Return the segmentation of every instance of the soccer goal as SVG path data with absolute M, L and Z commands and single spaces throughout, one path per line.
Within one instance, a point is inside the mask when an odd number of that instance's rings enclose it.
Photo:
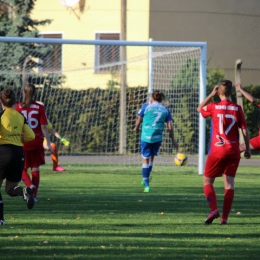
M 57 142 L 60 155 L 73 156 L 85 155 L 88 163 L 128 166 L 141 164 L 139 149 L 140 132 L 133 132 L 134 126 L 138 111 L 143 103 L 149 102 L 150 94 L 156 89 L 164 92 L 167 98 L 164 105 L 168 107 L 173 115 L 175 136 L 179 144 L 179 151 L 187 154 L 189 158 L 187 166 L 201 174 L 203 173 L 205 150 L 205 121 L 199 114 L 196 109 L 199 103 L 205 98 L 206 88 L 206 42 L 176 42 L 150 41 L 144 42 L 101 40 L 69 40 L 45 38 L 30 38 L 0 37 L 0 52 L 5 55 L 0 56 L 0 81 L 1 89 L 11 87 L 16 90 L 18 101 L 22 100 L 22 87 L 28 82 L 37 85 L 37 99 L 45 104 L 47 114 L 55 129 L 70 140 L 70 147 L 65 147 L 52 137 L 53 141 Z M 168 170 L 177 171 L 181 168 L 174 165 L 173 158 L 176 152 L 171 145 L 167 129 L 165 129 L 163 143 L 160 150 L 160 154 L 155 160 L 155 165 Z

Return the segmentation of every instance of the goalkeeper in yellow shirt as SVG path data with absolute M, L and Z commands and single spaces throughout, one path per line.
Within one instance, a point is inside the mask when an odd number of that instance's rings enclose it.
M 65 168 L 60 166 L 58 163 L 58 152 L 56 144 L 52 142 L 51 145 L 54 151 L 54 153 L 50 153 L 51 158 L 53 162 L 53 171 L 56 171 L 61 172 L 66 170 Z M 47 130 L 48 128 L 49 132 L 59 139 L 65 146 L 69 146 L 70 142 L 64 137 L 61 136 L 53 127 L 51 123 L 48 118 Z M 49 150 L 48 146 L 47 145 L 47 141 L 44 137 L 43 145 L 44 149 Z M 44 105 L 42 102 L 38 101 L 36 102 Z

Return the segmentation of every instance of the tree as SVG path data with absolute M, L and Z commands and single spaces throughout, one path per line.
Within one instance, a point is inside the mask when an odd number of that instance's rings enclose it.
M 41 66 L 38 62 L 38 58 L 48 52 L 52 47 L 51 45 L 45 46 L 32 43 L 1 43 L 0 48 L 0 53 L 5 54 L 0 56 L 0 87 L 9 86 L 24 86 L 29 80 L 29 75 L 32 70 Z M 39 31 L 37 30 L 37 26 L 50 24 L 52 21 L 48 19 L 44 20 L 34 20 L 30 17 L 35 4 L 35 0 L 5 0 L 0 2 L 0 12 L 1 16 L 0 23 L 0 36 L 13 37 L 26 37 L 35 38 L 39 37 Z

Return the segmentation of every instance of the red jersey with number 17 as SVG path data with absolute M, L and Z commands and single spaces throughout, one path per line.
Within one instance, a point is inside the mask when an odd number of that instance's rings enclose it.
M 210 116 L 211 118 L 211 133 L 209 151 L 209 155 L 219 158 L 240 158 L 239 141 L 239 135 L 238 128 L 246 129 L 247 127 L 244 115 L 241 106 L 234 103 L 227 99 L 220 102 L 215 102 L 208 105 L 201 109 L 201 113 L 204 118 Z
M 32 101 L 30 107 L 24 107 L 22 102 L 16 105 L 15 109 L 23 114 L 27 120 L 28 123 L 30 127 L 31 127 L 35 134 L 35 139 L 32 141 L 24 143 L 23 148 L 25 151 L 29 150 L 33 150 L 44 147 L 43 146 L 43 134 L 41 129 L 41 125 L 47 125 L 48 121 L 46 115 L 44 106 L 41 105 L 34 101 Z

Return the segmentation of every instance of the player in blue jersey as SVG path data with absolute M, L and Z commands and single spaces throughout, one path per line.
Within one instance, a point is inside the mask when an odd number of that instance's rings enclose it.
M 159 90 L 155 90 L 152 94 L 150 104 L 144 104 L 141 108 L 138 113 L 138 117 L 135 124 L 134 131 L 137 131 L 141 123 L 142 123 L 141 141 L 140 142 L 142 161 L 142 176 L 143 178 L 142 183 L 145 187 L 144 192 L 150 192 L 149 180 L 153 165 L 154 157 L 159 155 L 159 149 L 161 145 L 163 137 L 164 125 L 166 122 L 169 132 L 169 137 L 171 138 L 172 142 L 174 148 L 178 149 L 178 144 L 174 138 L 174 132 L 172 123 L 173 119 L 171 115 L 169 110 L 160 103 L 165 99 L 165 95 Z

